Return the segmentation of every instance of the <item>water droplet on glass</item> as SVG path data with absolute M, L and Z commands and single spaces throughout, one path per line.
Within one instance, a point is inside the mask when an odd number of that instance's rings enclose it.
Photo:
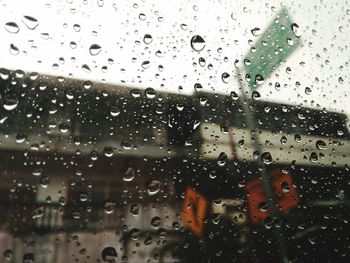
M 104 154 L 105 156 L 110 158 L 111 157 L 113 156 L 114 150 L 112 147 L 105 147 L 104 150 Z
M 143 61 L 141 65 L 142 68 L 145 69 L 149 68 L 150 64 L 150 62 L 148 61 Z
M 300 31 L 299 26 L 295 23 L 294 22 L 291 26 L 291 28 L 294 34 L 297 38 L 300 38 L 301 34 L 300 36 Z
M 131 149 L 132 146 L 131 145 L 129 141 L 125 140 L 124 139 L 121 143 L 121 146 L 122 148 L 127 150 Z
M 221 152 L 218 157 L 217 162 L 217 164 L 221 167 L 225 166 L 226 163 L 228 158 L 225 152 Z
M 39 25 L 38 20 L 33 17 L 29 16 L 23 16 L 22 22 L 26 25 L 28 29 L 33 30 Z
M 339 83 L 342 84 L 344 83 L 344 79 L 341 77 L 339 77 L 338 80 Z
M 106 214 L 112 214 L 114 211 L 116 207 L 116 203 L 115 202 L 111 200 L 108 200 L 104 202 L 104 210 Z
M 271 164 L 272 162 L 272 157 L 270 153 L 268 152 L 264 152 L 263 154 L 262 152 L 261 158 L 263 162 L 263 163 L 267 164 Z
M 201 36 L 197 35 L 196 35 L 191 38 L 191 46 L 193 50 L 198 52 L 202 51 L 205 47 L 205 41 Z
M 310 162 L 313 162 L 314 163 L 318 161 L 318 156 L 316 152 L 312 152 L 310 155 Z
M 290 192 L 290 188 L 288 183 L 286 182 L 282 182 L 281 185 L 282 192 L 286 193 Z
M 39 182 L 41 186 L 41 187 L 45 188 L 43 189 L 47 188 L 50 182 L 50 180 L 49 176 L 45 175 L 41 177 L 40 178 Z
M 301 135 L 299 134 L 295 134 L 294 139 L 297 143 L 301 142 Z
M 8 249 L 3 252 L 3 257 L 6 259 L 4 260 L 10 261 L 12 259 L 13 255 L 13 254 L 12 250 Z
M 268 210 L 268 203 L 264 201 L 263 201 L 259 203 L 258 206 L 259 210 L 262 212 L 267 212 Z
M 255 77 L 255 82 L 257 85 L 261 85 L 264 81 L 264 79 L 262 75 L 257 74 Z
M 10 44 L 10 48 L 9 51 L 11 55 L 18 55 L 19 53 L 20 52 L 18 47 L 13 44 Z
M 221 77 L 222 81 L 226 84 L 228 84 L 230 79 L 230 74 L 229 74 L 226 72 L 224 72 Z
M 306 95 L 310 95 L 312 91 L 311 88 L 307 87 L 305 89 L 305 93 Z
M 18 33 L 19 31 L 19 26 L 14 22 L 9 22 L 5 24 L 5 28 L 7 32 L 8 31 L 10 33 Z
M 73 28 L 76 32 L 80 32 L 81 28 L 82 27 L 78 24 L 75 24 L 74 23 Z
M 145 94 L 146 98 L 152 99 L 155 98 L 156 94 L 155 90 L 152 88 L 148 88 L 145 90 Z
M 287 143 L 287 138 L 283 135 L 280 140 L 281 144 L 284 145 Z
M 317 140 L 316 145 L 317 149 L 322 150 L 326 150 L 327 146 L 325 142 L 321 140 Z
M 206 60 L 202 57 L 200 57 L 199 60 L 199 65 L 203 67 L 206 65 Z
M 82 67 L 83 70 L 88 73 L 91 73 L 91 69 L 90 68 L 87 64 L 83 64 Z
M 150 44 L 153 40 L 152 36 L 149 34 L 145 34 L 143 38 L 143 42 L 146 44 Z
M 260 28 L 256 27 L 252 29 L 251 32 L 253 36 L 257 36 L 261 35 L 262 32 Z
M 112 263 L 116 263 L 117 261 L 118 256 L 116 250 L 112 247 L 107 247 L 103 249 L 101 253 L 103 261 L 105 262 Z
M 238 141 L 238 145 L 241 149 L 242 148 L 244 147 L 244 143 L 245 143 L 244 139 L 242 139 Z
M 26 263 L 34 263 L 34 254 L 32 253 L 27 253 L 23 255 L 23 261 L 21 262 Z
M 153 195 L 157 194 L 160 190 L 161 182 L 158 180 L 153 180 L 148 184 L 147 191 L 148 195 L 152 196 Z
M 65 123 L 61 123 L 59 126 L 59 131 L 63 133 L 67 133 L 69 130 L 69 125 Z
M 151 224 L 154 228 L 158 228 L 160 226 L 161 222 L 161 218 L 157 216 L 153 217 L 151 220 Z
M 90 81 L 86 81 L 83 83 L 83 87 L 88 90 L 92 87 L 92 82 Z
M 132 89 L 131 92 L 130 91 L 132 97 L 135 98 L 139 98 L 141 95 L 141 91 L 138 89 Z
M 15 138 L 16 143 L 20 144 L 22 143 L 27 139 L 27 135 L 24 133 L 18 133 L 16 136 L 16 140 Z
M 195 91 L 201 91 L 203 87 L 202 86 L 200 83 L 195 83 L 194 86 Z
M 233 90 L 230 94 L 230 98 L 235 101 L 239 99 L 239 98 L 238 94 L 234 91 Z
M 17 108 L 19 102 L 17 96 L 13 94 L 14 95 L 7 95 L 4 97 L 4 101 L 3 108 L 8 111 L 11 111 L 15 109 L 16 108 Z
M 139 208 L 138 204 L 134 204 L 130 206 L 130 213 L 135 216 L 137 216 L 139 213 Z
M 112 117 L 116 117 L 120 115 L 121 111 L 118 106 L 111 106 L 110 111 L 110 113 Z
M 94 56 L 98 55 L 101 51 L 102 49 L 100 45 L 96 44 L 92 44 L 89 49 L 90 54 L 93 56 Z
M 260 93 L 257 91 L 253 91 L 252 94 L 252 99 L 255 100 L 259 100 L 261 97 Z
M 186 24 L 180 24 L 181 29 L 185 31 L 189 28 L 188 27 Z
M 146 19 L 146 15 L 142 13 L 140 13 L 139 16 L 139 18 L 141 21 L 145 21 Z
M 125 173 L 123 175 L 123 179 L 125 182 L 129 182 L 132 181 L 135 177 L 135 172 L 133 168 L 131 167 L 129 167 Z

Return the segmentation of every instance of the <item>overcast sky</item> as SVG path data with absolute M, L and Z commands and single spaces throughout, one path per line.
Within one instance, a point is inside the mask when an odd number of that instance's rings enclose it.
M 237 82 L 232 73 L 235 59 L 241 60 L 251 46 L 259 37 L 252 34 L 251 30 L 257 27 L 264 31 L 283 4 L 287 7 L 294 22 L 298 24 L 301 32 L 302 44 L 288 59 L 259 89 L 263 100 L 279 101 L 311 107 L 324 107 L 331 110 L 343 111 L 350 115 L 349 83 L 350 7 L 348 1 L 310 1 L 300 0 L 283 2 L 279 1 L 249 1 L 245 0 L 215 1 L 176 1 L 172 0 L 132 1 L 94 1 L 72 0 L 48 1 L 0 0 L 0 55 L 1 67 L 81 78 L 118 84 L 124 82 L 129 85 L 144 87 L 152 87 L 159 90 L 185 94 L 194 93 L 194 83 L 201 83 L 205 90 L 220 93 L 228 93 L 233 90 L 238 90 Z M 205 47 L 200 53 L 191 49 L 190 40 L 194 35 L 201 35 L 205 40 Z M 91 55 L 88 48 L 96 43 L 102 50 L 95 50 L 96 55 Z M 232 76 L 227 84 L 222 81 L 221 76 L 225 71 Z M 9 26 L 9 22 L 17 23 L 19 29 Z M 276 81 L 282 85 L 279 90 L 274 89 Z M 199 58 L 205 58 L 205 66 L 200 65 Z M 24 16 L 34 17 L 38 22 L 28 20 Z M 12 43 L 18 50 L 10 51 Z M 148 38 L 144 41 L 145 34 L 151 35 L 152 39 Z M 149 61 L 146 67 L 141 65 L 144 61 Z M 87 65 L 91 71 L 83 69 L 83 65 Z M 307 86 L 312 92 L 304 93 Z M 285 71 L 288 66 L 291 72 Z

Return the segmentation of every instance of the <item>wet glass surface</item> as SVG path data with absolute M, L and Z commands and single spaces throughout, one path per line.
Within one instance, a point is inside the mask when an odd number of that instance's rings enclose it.
M 68 1 L 39 1 L 31 4 L 18 1 L 1 1 L 0 88 L 0 262 L 42 263 L 47 262 L 206 262 L 348 262 L 350 247 L 350 177 L 349 77 L 349 28 L 350 10 L 346 1 L 295 3 L 245 1 L 231 2 L 219 1 L 191 3 L 179 1 L 142 1 L 136 2 Z

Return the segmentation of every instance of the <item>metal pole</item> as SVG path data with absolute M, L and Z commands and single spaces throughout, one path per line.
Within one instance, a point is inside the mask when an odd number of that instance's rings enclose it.
M 242 84 L 240 70 L 237 66 L 236 71 L 239 88 L 241 92 L 240 100 L 243 107 L 245 118 L 248 128 L 251 132 L 251 136 L 252 140 L 253 150 L 259 152 L 259 157 L 257 160 L 261 178 L 263 182 L 263 186 L 266 193 L 268 206 L 268 210 L 273 220 L 278 220 L 278 213 L 271 183 L 268 175 L 266 170 L 265 163 L 261 159 L 262 153 L 261 148 L 261 144 L 259 140 L 259 131 L 257 127 L 255 122 L 254 113 L 251 109 L 251 105 L 246 93 L 245 86 Z M 274 227 L 274 232 L 277 238 L 280 248 L 282 262 L 288 263 L 289 262 L 284 238 L 278 228 Z

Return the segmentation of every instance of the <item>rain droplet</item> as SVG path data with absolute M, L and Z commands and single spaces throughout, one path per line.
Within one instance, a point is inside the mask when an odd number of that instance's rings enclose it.
M 206 65 L 206 60 L 202 57 L 200 57 L 199 60 L 199 65 L 203 67 Z
M 318 156 L 316 152 L 312 152 L 310 155 L 310 162 L 313 162 L 314 163 L 318 161 Z
M 18 47 L 13 44 L 10 44 L 10 48 L 9 51 L 11 55 L 18 55 L 19 53 L 20 52 Z
M 8 111 L 11 111 L 15 109 L 16 108 L 17 108 L 19 102 L 17 97 L 14 95 L 7 95 L 6 97 L 5 95 L 4 101 L 3 108 Z
M 262 161 L 266 164 L 271 164 L 272 162 L 272 157 L 270 153 L 269 152 L 266 152 L 262 153 L 261 157 Z
M 268 203 L 264 201 L 263 201 L 259 203 L 258 206 L 260 211 L 263 212 L 267 212 L 268 210 Z
M 195 91 L 201 91 L 203 87 L 202 86 L 200 83 L 195 83 L 194 86 Z
M 90 68 L 87 64 L 83 64 L 82 67 L 83 70 L 88 73 L 91 73 L 91 69 Z
M 14 22 L 9 22 L 5 24 L 5 28 L 7 32 L 8 31 L 10 33 L 18 33 L 19 31 L 19 26 Z
M 74 23 L 73 28 L 76 32 L 80 32 L 81 28 L 82 27 L 78 24 L 75 24 Z
M 326 150 L 327 146 L 325 142 L 321 140 L 317 140 L 316 145 L 317 149 L 322 150 Z
M 310 95 L 312 91 L 311 88 L 307 87 L 305 89 L 305 93 L 306 95 Z
M 181 29 L 185 31 L 189 28 L 188 27 L 186 24 L 180 24 Z
M 30 253 L 27 253 L 23 255 L 23 263 L 34 263 L 34 254 Z
M 191 38 L 191 46 L 193 50 L 198 52 L 202 51 L 205 47 L 205 41 L 201 36 L 197 35 L 196 35 Z
M 98 55 L 101 51 L 102 49 L 100 45 L 96 44 L 92 44 L 89 49 L 90 54 L 93 56 L 94 56 Z
M 146 19 L 146 15 L 142 13 L 140 13 L 139 16 L 139 18 L 141 21 L 145 21 Z
M 149 68 L 150 64 L 150 62 L 149 61 L 145 61 L 143 62 L 142 62 L 141 66 L 144 70 L 145 69 Z
M 111 106 L 110 111 L 110 113 L 112 117 L 116 117 L 120 115 L 121 111 L 118 106 Z
M 132 204 L 134 205 L 131 205 L 130 209 L 130 213 L 135 216 L 137 216 L 139 213 L 139 206 L 136 204 Z
M 301 135 L 299 134 L 295 134 L 294 139 L 297 143 L 301 142 Z
M 145 90 L 145 94 L 146 98 L 151 99 L 155 98 L 156 94 L 155 90 L 152 88 L 148 88 Z
M 253 35 L 253 36 L 257 36 L 261 35 L 262 32 L 260 28 L 256 27 L 252 29 L 251 32 Z
M 117 261 L 118 256 L 116 250 L 112 247 L 107 247 L 103 249 L 101 254 L 104 262 L 112 263 L 116 263 Z
M 105 156 L 110 158 L 111 157 L 113 156 L 114 150 L 112 147 L 105 147 L 104 150 L 104 154 Z
M 152 180 L 148 185 L 147 191 L 148 195 L 152 196 L 156 194 L 160 191 L 160 188 L 161 184 L 159 180 Z
M 131 182 L 135 177 L 135 172 L 133 168 L 131 167 L 129 167 L 126 172 L 125 172 L 123 176 L 123 180 L 126 182 Z
M 92 87 L 92 82 L 90 81 L 86 81 L 83 83 L 83 87 L 88 90 Z
M 150 44 L 153 40 L 152 36 L 149 34 L 145 34 L 143 38 L 143 42 L 146 44 Z
M 284 145 L 287 143 L 287 138 L 283 135 L 280 140 L 281 144 Z
M 33 30 L 39 25 L 38 20 L 33 17 L 29 16 L 23 16 L 22 22 L 26 25 L 28 29 Z
M 161 218 L 157 216 L 153 217 L 151 220 L 151 224 L 154 228 L 158 228 L 160 226 L 161 222 Z
M 252 94 L 252 99 L 255 100 L 260 100 L 261 96 L 259 92 L 257 91 L 253 91 Z
M 8 249 L 3 252 L 3 257 L 8 261 L 10 261 L 12 259 L 13 255 L 13 254 L 12 250 Z
M 238 94 L 234 91 L 233 90 L 230 94 L 230 98 L 235 101 L 239 99 L 239 98 Z
M 245 143 L 244 139 L 242 139 L 238 141 L 238 145 L 241 149 L 242 148 L 244 147 L 244 143 Z
M 116 203 L 115 202 L 111 200 L 107 200 L 106 202 L 105 200 L 104 206 L 104 210 L 106 214 L 112 214 L 114 212 L 116 205 Z
M 257 85 L 261 85 L 264 81 L 264 79 L 262 75 L 257 74 L 255 77 L 255 82 Z
M 132 97 L 135 98 L 139 98 L 141 95 L 141 91 L 138 89 L 132 89 L 131 92 L 130 91 Z
M 20 144 L 24 142 L 27 138 L 27 135 L 24 133 L 19 133 L 17 134 L 15 139 L 16 143 Z
M 295 23 L 294 22 L 291 26 L 291 28 L 294 34 L 297 38 L 300 38 L 300 31 L 299 26 Z
M 40 184 L 44 189 L 47 188 L 50 182 L 50 177 L 46 175 L 45 175 L 41 177 L 39 181 Z
M 222 81 L 226 84 L 228 84 L 230 79 L 230 74 L 229 74 L 226 72 L 224 72 L 221 77 Z
M 221 167 L 225 166 L 226 163 L 228 158 L 225 152 L 221 152 L 217 160 L 217 164 Z

